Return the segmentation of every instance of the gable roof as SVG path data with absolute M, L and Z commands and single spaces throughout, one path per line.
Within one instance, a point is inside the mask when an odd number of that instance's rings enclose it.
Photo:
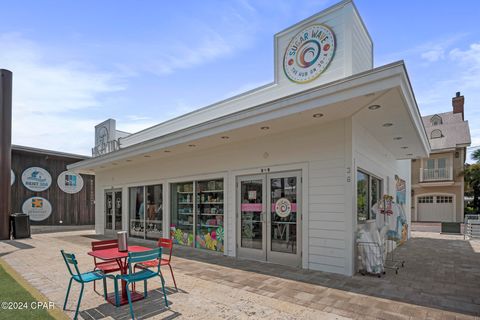
M 463 120 L 461 113 L 445 112 L 421 117 L 433 152 L 437 150 L 452 149 L 459 147 L 465 147 L 471 145 L 471 139 L 468 121 Z M 436 125 L 432 125 L 431 119 L 436 116 L 440 116 L 442 120 L 442 124 Z M 442 133 L 442 137 L 438 138 L 431 138 L 432 131 L 439 129 Z

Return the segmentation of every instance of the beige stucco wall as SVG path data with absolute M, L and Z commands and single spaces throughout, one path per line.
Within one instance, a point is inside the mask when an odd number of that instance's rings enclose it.
M 453 178 L 454 184 L 450 186 L 430 186 L 425 183 L 420 183 L 420 168 L 425 168 L 426 159 L 418 159 L 412 162 L 412 188 L 413 192 L 412 199 L 412 206 L 411 210 L 412 214 L 412 221 L 417 221 L 418 217 L 416 207 L 417 197 L 422 195 L 437 194 L 447 194 L 455 196 L 455 212 L 456 210 L 455 218 L 457 222 L 463 221 L 464 201 L 463 203 L 464 185 L 464 181 L 463 172 L 465 159 L 464 156 L 464 148 L 457 148 L 456 151 L 437 153 L 432 153 L 430 158 L 448 158 L 448 165 L 453 162 Z M 454 156 L 458 152 L 458 157 Z

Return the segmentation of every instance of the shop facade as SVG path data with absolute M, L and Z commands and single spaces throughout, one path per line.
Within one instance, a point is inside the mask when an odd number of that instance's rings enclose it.
M 428 141 L 403 61 L 373 69 L 372 41 L 352 1 L 343 1 L 275 35 L 275 82 L 133 134 L 118 132 L 113 119 L 96 126 L 96 151 L 105 150 L 94 157 L 68 167 L 71 171 L 95 173 L 96 195 L 95 225 L 97 233 L 106 234 L 128 229 L 130 237 L 154 240 L 160 237 L 171 237 L 176 244 L 211 251 L 230 256 L 350 275 L 355 271 L 355 235 L 358 225 L 371 218 L 372 207 L 381 195 L 395 192 L 397 176 L 405 180 L 406 194 L 410 194 L 410 159 L 426 156 L 430 152 Z M 409 218 L 410 205 L 408 197 L 404 208 Z

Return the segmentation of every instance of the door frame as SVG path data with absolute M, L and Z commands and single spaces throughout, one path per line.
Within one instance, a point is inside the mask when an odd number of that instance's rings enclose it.
M 274 170 L 276 171 L 265 170 L 259 173 L 247 175 L 237 175 L 235 181 L 236 186 L 235 191 L 236 206 L 235 215 L 235 231 L 237 236 L 235 238 L 236 256 L 239 258 L 299 267 L 305 266 L 303 259 L 303 251 L 302 240 L 305 236 L 303 231 L 305 230 L 303 221 L 305 217 L 303 211 L 304 191 L 303 170 L 298 168 L 291 170 Z M 296 231 L 297 236 L 296 243 L 297 254 L 292 254 L 281 252 L 276 252 L 271 250 L 271 217 L 271 178 L 290 177 L 297 177 L 297 213 L 300 214 L 297 216 Z M 241 198 L 240 191 L 241 181 L 262 180 L 263 203 L 262 210 L 262 219 L 263 223 L 262 230 L 262 249 L 256 249 L 242 248 L 240 244 L 241 242 Z
M 117 231 L 115 227 L 115 211 L 116 207 L 115 202 L 115 193 L 119 193 L 118 192 L 122 194 L 121 208 L 122 212 L 122 218 L 121 223 L 123 227 L 123 209 L 124 205 L 123 190 L 122 188 L 116 188 L 114 189 L 108 189 L 104 190 L 104 208 L 103 206 L 104 214 L 104 234 L 113 234 Z M 107 222 L 107 218 L 106 205 L 107 207 L 106 199 L 106 195 L 111 192 L 113 201 L 112 202 L 113 209 L 112 222 L 112 229 L 107 229 L 106 226 Z

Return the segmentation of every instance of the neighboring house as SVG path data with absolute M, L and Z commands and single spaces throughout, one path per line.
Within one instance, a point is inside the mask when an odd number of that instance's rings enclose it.
M 464 204 L 464 181 L 463 172 L 466 159 L 466 148 L 471 144 L 471 140 L 468 122 L 464 120 L 464 98 L 458 91 L 452 99 L 453 111 L 422 117 L 423 121 L 431 146 L 431 153 L 429 158 L 412 160 L 412 221 L 437 222 L 459 222 L 463 220 Z

